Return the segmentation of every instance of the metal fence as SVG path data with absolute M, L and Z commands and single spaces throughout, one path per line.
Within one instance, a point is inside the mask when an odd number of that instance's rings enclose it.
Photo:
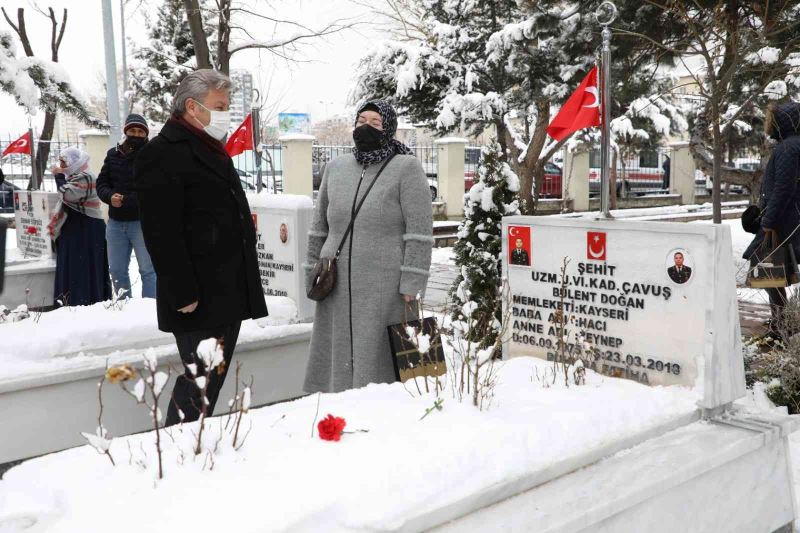
M 280 144 L 269 144 L 262 145 L 261 160 L 261 166 L 262 184 L 269 191 L 278 193 L 283 191 L 283 169 L 282 150 Z M 247 151 L 243 153 L 233 157 L 234 166 L 238 172 L 244 188 L 249 191 L 253 191 L 257 189 L 257 174 L 255 152 L 251 151 Z
M 21 189 L 27 189 L 31 176 L 31 159 L 29 155 L 23 154 L 10 154 L 0 160 L 0 166 L 7 182 Z M 78 146 L 83 148 L 83 142 L 68 139 L 66 140 L 59 140 L 47 141 L 50 146 L 47 162 L 42 180 L 42 191 L 56 191 L 55 181 L 50 169 L 58 163 L 59 155 L 62 150 L 70 146 Z M 0 154 L 4 151 L 8 145 L 15 141 L 16 137 L 7 136 L 0 139 Z M 36 149 L 41 141 L 36 141 Z

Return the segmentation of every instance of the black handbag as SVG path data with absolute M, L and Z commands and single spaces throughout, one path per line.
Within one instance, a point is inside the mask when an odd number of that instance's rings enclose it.
M 747 232 L 755 235 L 759 230 L 762 216 L 762 210 L 756 205 L 749 205 L 741 215 L 741 221 L 743 229 Z
M 344 234 L 333 258 L 320 258 L 315 264 L 312 274 L 312 281 L 307 293 L 308 298 L 315 301 L 321 301 L 325 299 L 335 287 L 337 280 L 337 263 L 345 242 L 352 231 L 357 216 L 366 198 L 381 174 L 386 167 L 393 158 L 395 154 L 391 154 L 381 167 L 354 211 L 347 229 Z
M 435 377 L 444 375 L 446 371 L 445 357 L 437 322 L 435 317 L 428 317 L 421 320 L 416 320 L 388 326 L 388 331 L 393 364 L 396 380 L 403 382 L 420 377 Z M 410 326 L 420 333 L 430 337 L 430 349 L 424 354 L 420 352 L 405 329 Z

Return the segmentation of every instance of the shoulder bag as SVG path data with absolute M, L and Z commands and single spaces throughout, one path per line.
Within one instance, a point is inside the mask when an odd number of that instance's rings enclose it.
M 337 262 L 346 240 L 352 231 L 356 218 L 365 200 L 378 178 L 394 156 L 396 154 L 392 154 L 384 163 L 378 172 L 353 213 L 351 220 L 333 257 L 329 258 L 324 257 L 319 259 L 314 266 L 312 281 L 311 285 L 307 292 L 308 298 L 315 301 L 322 301 L 327 297 L 336 285 L 337 277 Z

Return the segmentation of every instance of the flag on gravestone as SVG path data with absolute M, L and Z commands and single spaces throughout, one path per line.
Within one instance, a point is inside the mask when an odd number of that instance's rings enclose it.
M 233 157 L 242 153 L 247 150 L 253 150 L 252 114 L 248 114 L 248 115 L 243 122 L 236 130 L 227 141 L 225 149 L 229 156 Z
M 531 235 L 529 226 L 509 226 L 508 233 L 509 264 L 519 266 L 531 266 Z
M 16 153 L 22 154 L 26 154 L 30 155 L 31 151 L 30 142 L 30 132 L 28 132 L 7 146 L 0 157 L 4 157 L 9 154 Z
M 560 141 L 579 130 L 601 124 L 600 113 L 600 96 L 598 82 L 597 67 L 595 66 L 589 72 L 576 90 L 564 104 L 547 128 L 547 132 L 555 141 Z
M 606 232 L 589 232 L 587 232 L 587 259 L 591 260 L 606 261 Z

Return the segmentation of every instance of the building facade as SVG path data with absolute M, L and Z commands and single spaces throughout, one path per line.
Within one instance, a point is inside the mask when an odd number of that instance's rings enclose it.
M 251 112 L 252 108 L 253 92 L 253 77 L 251 73 L 245 70 L 234 70 L 230 73 L 230 77 L 233 83 L 233 89 L 230 96 L 230 131 L 235 130 Z

